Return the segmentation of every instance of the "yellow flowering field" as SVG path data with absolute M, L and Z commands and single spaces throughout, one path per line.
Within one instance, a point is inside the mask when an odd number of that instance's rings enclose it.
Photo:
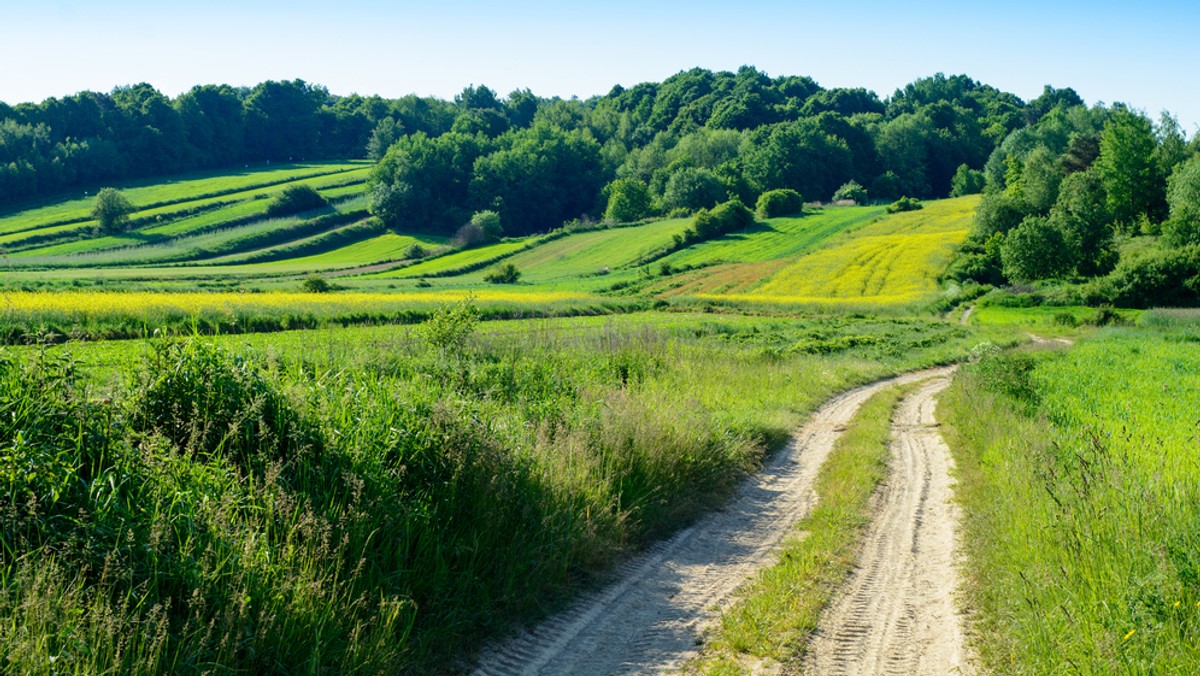
M 937 278 L 949 263 L 955 250 L 967 236 L 978 197 L 972 197 L 925 203 L 924 209 L 884 217 L 832 242 L 829 246 L 801 257 L 752 290 L 740 293 L 710 297 L 761 302 L 839 305 L 906 305 L 930 299 L 937 293 Z
M 184 313 L 231 312 L 250 310 L 296 309 L 317 311 L 342 310 L 374 310 L 391 308 L 406 304 L 455 302 L 471 295 L 480 303 L 497 302 L 525 302 L 546 303 L 587 299 L 587 295 L 578 293 L 498 290 L 440 290 L 427 292 L 375 293 L 291 293 L 287 292 L 241 293 L 228 292 L 212 293 L 111 292 L 95 291 L 45 292 L 7 292 L 0 294 L 0 312 L 99 315 L 117 313 L 180 312 Z
M 54 292 L 34 292 L 20 291 L 0 293 L 0 341 L 25 342 L 39 334 L 50 333 L 84 338 L 127 337 L 142 335 L 158 329 L 210 332 L 268 331 L 293 328 L 311 328 L 328 324 L 351 324 L 419 321 L 436 307 L 470 297 L 487 317 L 586 313 L 603 302 L 587 294 L 573 292 L 498 289 L 389 292 L 301 293 L 277 292 L 251 293 L 222 292 L 198 293 L 76 291 Z

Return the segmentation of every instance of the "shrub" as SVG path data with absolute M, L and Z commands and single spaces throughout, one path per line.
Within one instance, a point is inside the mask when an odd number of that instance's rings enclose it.
M 469 298 L 463 301 L 438 308 L 421 327 L 421 333 L 428 344 L 437 350 L 460 353 L 476 329 L 480 315 L 479 310 Z
M 124 229 L 129 220 L 129 214 L 135 211 L 135 207 L 124 194 L 113 188 L 103 188 L 98 192 L 90 217 L 97 219 L 100 232 L 107 234 L 117 233 Z
M 1016 402 L 1024 405 L 1027 411 L 1033 411 L 1039 402 L 1039 393 L 1031 377 L 1041 355 L 1024 352 L 1010 351 L 1008 352 L 991 352 L 982 356 L 980 360 L 974 365 L 973 370 L 982 376 L 981 382 L 991 391 L 1009 396 Z
M 305 279 L 302 285 L 303 291 L 310 293 L 327 293 L 333 290 L 332 286 L 328 281 L 321 277 L 316 276 L 312 276 Z
M 797 191 L 790 189 L 777 189 L 765 192 L 759 196 L 756 205 L 756 214 L 758 218 L 771 218 L 801 214 L 804 206 L 803 198 Z
M 1079 322 L 1075 315 L 1068 311 L 1061 311 L 1056 313 L 1052 317 L 1052 322 L 1055 324 L 1070 327 L 1077 327 Z
M 1112 308 L 1108 306 L 1103 306 L 1084 319 L 1084 323 L 1088 325 L 1100 327 L 1107 326 L 1121 326 L 1129 323 L 1126 319 Z
M 420 259 L 429 255 L 428 250 L 419 244 L 414 243 L 406 248 L 403 254 L 403 259 Z
M 1072 253 L 1061 230 L 1046 217 L 1030 216 L 1006 236 L 1001 247 L 1001 254 L 1005 276 L 1011 279 L 1025 282 L 1062 276 L 1070 272 L 1073 266 Z
M 1158 306 L 1195 306 L 1200 304 L 1200 246 L 1192 246 L 1179 249 L 1154 248 L 1120 261 L 1112 273 L 1089 286 L 1086 291 L 1088 301 L 1110 303 L 1119 307 L 1142 308 Z
M 682 242 L 689 244 L 709 240 L 731 232 L 748 228 L 754 224 L 754 215 L 740 200 L 734 199 L 719 205 L 712 210 L 701 210 L 694 219 L 692 224 L 685 232 Z
M 497 212 L 489 210 L 483 210 L 474 213 L 471 218 L 469 224 L 479 229 L 479 231 L 483 238 L 483 241 L 489 243 L 498 241 L 504 234 L 500 216 Z
M 291 185 L 286 187 L 271 200 L 267 207 L 267 214 L 274 217 L 295 214 L 328 206 L 328 201 L 309 185 Z
M 486 243 L 487 239 L 480 227 L 471 223 L 467 223 L 458 229 L 451 241 L 452 246 L 465 249 L 481 245 Z
M 833 201 L 837 201 L 850 200 L 860 204 L 866 201 L 868 194 L 867 190 L 861 185 L 855 181 L 851 180 L 840 187 L 832 196 Z
M 518 282 L 522 274 L 518 268 L 513 263 L 509 262 L 501 265 L 491 272 L 484 276 L 484 280 L 493 284 L 514 284 Z
M 892 214 L 902 212 L 920 210 L 923 206 L 919 200 L 904 196 L 886 207 L 887 213 Z
M 650 215 L 652 208 L 652 202 L 649 187 L 642 181 L 630 178 L 616 179 L 608 185 L 605 190 L 608 200 L 605 215 L 606 220 L 623 223 L 638 221 Z
M 162 435 L 181 453 L 204 455 L 220 454 L 244 469 L 261 469 L 272 459 L 284 459 L 312 446 L 312 441 L 303 431 L 300 418 L 283 395 L 269 384 L 249 362 L 215 345 L 190 340 L 154 345 L 139 381 L 130 419 L 134 429 L 141 433 Z

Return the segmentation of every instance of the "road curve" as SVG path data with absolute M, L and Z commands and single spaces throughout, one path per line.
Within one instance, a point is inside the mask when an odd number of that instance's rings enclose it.
M 562 613 L 504 642 L 483 648 L 476 663 L 476 676 L 497 676 L 515 674 L 588 674 L 657 673 L 675 671 L 698 650 L 702 628 L 715 619 L 721 606 L 726 605 L 736 588 L 761 567 L 771 564 L 781 541 L 815 504 L 814 480 L 835 442 L 865 400 L 884 387 L 934 378 L 943 383 L 952 369 L 942 368 L 912 373 L 860 387 L 837 396 L 821 407 L 787 447 L 773 456 L 763 470 L 746 480 L 726 506 L 624 564 L 611 584 L 583 598 Z

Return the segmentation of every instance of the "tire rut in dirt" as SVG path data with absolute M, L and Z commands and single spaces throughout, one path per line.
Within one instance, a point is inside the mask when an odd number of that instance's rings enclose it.
M 870 526 L 858 566 L 842 593 L 825 613 L 810 650 L 804 671 L 819 674 L 930 674 L 965 673 L 971 670 L 965 651 L 961 618 L 954 605 L 954 594 L 958 587 L 955 560 L 955 508 L 951 501 L 951 459 L 933 418 L 937 394 L 950 383 L 946 377 L 934 379 L 900 402 L 893 421 L 892 467 L 880 497 L 881 509 Z
M 480 653 L 475 675 L 659 673 L 676 670 L 698 650 L 702 629 L 717 616 L 714 611 L 727 602 L 737 588 L 757 570 L 772 563 L 780 542 L 815 504 L 814 480 L 835 441 L 865 400 L 881 389 L 897 384 L 948 375 L 950 369 L 934 369 L 875 383 L 839 395 L 820 408 L 786 448 L 773 456 L 761 472 L 746 480 L 725 507 L 622 565 L 613 583 L 581 600 L 562 613 L 504 643 L 489 646 Z

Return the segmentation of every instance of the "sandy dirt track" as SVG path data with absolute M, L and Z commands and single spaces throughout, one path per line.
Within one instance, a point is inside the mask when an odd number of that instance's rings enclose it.
M 771 564 L 781 541 L 815 504 L 814 481 L 833 444 L 865 400 L 884 387 L 927 379 L 945 384 L 952 369 L 944 368 L 918 372 L 854 389 L 826 402 L 786 448 L 774 455 L 764 469 L 747 480 L 724 508 L 711 514 L 623 565 L 610 585 L 586 597 L 555 617 L 501 644 L 490 646 L 481 651 L 474 674 L 571 674 L 575 675 L 672 672 L 697 653 L 702 629 L 717 617 L 720 607 L 727 604 L 736 588 L 762 567 Z
M 805 672 L 816 674 L 956 674 L 972 672 L 965 645 L 962 619 L 953 602 L 958 585 L 955 558 L 956 507 L 952 502 L 950 472 L 953 463 L 934 418 L 936 395 L 950 383 L 947 377 L 937 377 L 901 401 L 893 420 L 892 462 L 889 477 L 880 496 L 880 509 L 868 532 L 857 570 L 821 619 L 819 630 L 811 645 Z

